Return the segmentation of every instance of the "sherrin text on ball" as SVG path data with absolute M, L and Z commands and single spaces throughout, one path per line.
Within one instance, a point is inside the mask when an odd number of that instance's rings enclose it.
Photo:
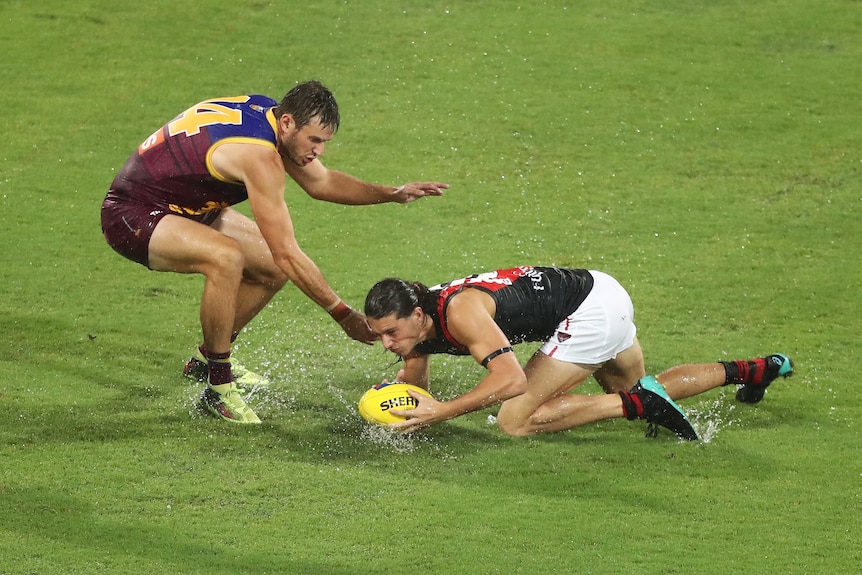
M 388 382 L 376 385 L 368 390 L 359 400 L 358 409 L 361 416 L 368 422 L 383 425 L 403 421 L 404 418 L 393 415 L 390 409 L 412 409 L 418 405 L 418 400 L 409 394 L 410 390 L 431 398 L 429 392 L 417 386 L 400 382 Z

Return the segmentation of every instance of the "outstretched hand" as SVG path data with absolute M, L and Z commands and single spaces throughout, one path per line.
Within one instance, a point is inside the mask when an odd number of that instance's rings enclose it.
M 344 331 L 348 335 L 355 340 L 366 344 L 371 345 L 378 339 L 378 335 L 372 331 L 368 324 L 366 316 L 358 312 L 352 311 L 348 317 L 339 323 Z
M 398 203 L 409 203 L 417 199 L 428 196 L 439 196 L 443 195 L 443 191 L 449 188 L 449 184 L 438 182 L 415 182 L 402 185 L 393 192 L 392 201 Z

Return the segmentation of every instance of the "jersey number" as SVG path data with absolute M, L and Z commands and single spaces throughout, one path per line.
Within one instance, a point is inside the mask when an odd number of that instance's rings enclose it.
M 216 124 L 240 125 L 242 121 L 242 115 L 240 110 L 222 105 L 216 102 L 243 102 L 248 100 L 248 95 L 231 98 L 220 98 L 216 100 L 208 100 L 200 103 L 190 108 L 168 124 L 168 136 L 174 136 L 182 133 L 188 136 L 199 134 L 201 127 Z

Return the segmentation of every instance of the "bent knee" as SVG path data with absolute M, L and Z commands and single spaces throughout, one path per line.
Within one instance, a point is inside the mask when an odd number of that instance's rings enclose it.
M 288 276 L 270 259 L 262 258 L 254 254 L 249 254 L 243 251 L 241 244 L 229 238 L 225 238 L 218 248 L 214 249 L 211 254 L 211 269 L 215 269 L 219 273 L 241 274 L 242 282 L 262 285 L 277 291 L 283 287 L 289 280 Z
M 531 433 L 525 427 L 511 426 L 504 426 L 497 424 L 500 431 L 509 436 L 514 437 L 523 437 Z
M 267 251 L 264 253 L 252 253 L 246 254 L 246 263 L 244 271 L 244 279 L 246 282 L 258 284 L 273 288 L 276 290 L 280 289 L 288 282 L 290 278 L 274 260 L 271 253 Z
M 520 437 L 528 435 L 530 432 L 528 421 L 520 420 L 510 416 L 502 409 L 497 418 L 497 425 L 499 430 L 505 434 L 514 437 Z
M 247 267 L 244 271 L 243 278 L 245 282 L 257 284 L 271 288 L 275 291 L 279 290 L 289 281 L 289 277 L 279 268 L 273 264 L 271 267 Z
M 242 272 L 245 266 L 245 257 L 238 243 L 230 238 L 226 238 L 211 247 L 206 265 L 214 269 L 232 272 Z
M 224 238 L 219 241 L 209 244 L 205 253 L 192 267 L 192 271 L 198 272 L 213 280 L 223 279 L 233 282 L 238 282 L 242 279 L 245 262 L 244 254 L 237 243 L 229 238 Z

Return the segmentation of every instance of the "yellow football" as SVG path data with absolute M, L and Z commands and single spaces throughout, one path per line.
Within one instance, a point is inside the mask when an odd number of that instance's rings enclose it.
M 360 399 L 358 403 L 358 410 L 361 416 L 368 422 L 383 425 L 404 421 L 403 417 L 398 417 L 390 413 L 390 409 L 414 409 L 418 404 L 417 400 L 410 395 L 407 391 L 412 390 L 428 397 L 432 397 L 429 392 L 417 386 L 400 382 L 378 384 L 369 389 Z

